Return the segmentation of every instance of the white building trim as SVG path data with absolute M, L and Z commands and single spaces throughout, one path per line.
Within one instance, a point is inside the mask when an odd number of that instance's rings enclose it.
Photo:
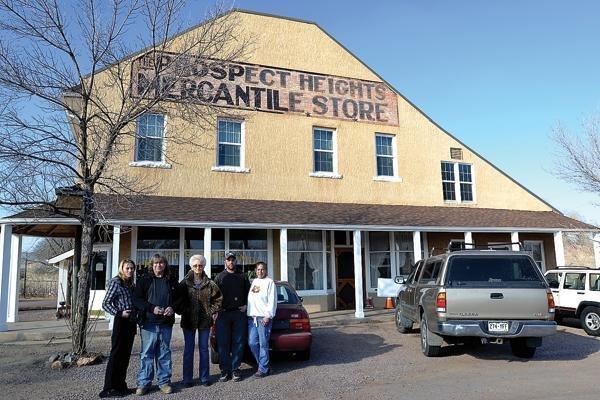
M 559 231 L 554 233 L 554 242 L 556 262 L 556 266 L 564 266 L 565 264 L 565 257 L 562 231 Z
M 364 318 L 363 286 L 363 271 L 361 251 L 361 243 L 362 243 L 360 230 L 354 230 L 353 235 L 354 268 L 355 278 L 355 318 Z
M 206 260 L 205 273 L 208 277 L 212 277 L 212 271 L 211 273 L 212 265 L 212 228 L 204 228 L 204 256 Z
M 284 281 L 288 281 L 288 262 L 287 251 L 288 247 L 287 232 L 287 228 L 282 228 L 280 231 L 280 280 Z
M 19 267 L 22 249 L 22 235 L 12 235 L 11 244 L 11 259 L 10 274 L 7 316 L 7 322 L 18 322 L 19 284 Z
M 12 225 L 8 224 L 2 224 L 0 227 L 0 268 L 1 266 L 0 275 L 0 332 L 7 330 L 7 315 L 9 300 L 8 302 L 9 292 L 10 268 L 12 239 Z
M 519 239 L 519 233 L 518 231 L 514 231 L 512 232 L 511 233 L 511 243 L 512 243 L 511 247 L 513 251 L 518 251 L 520 250 Z

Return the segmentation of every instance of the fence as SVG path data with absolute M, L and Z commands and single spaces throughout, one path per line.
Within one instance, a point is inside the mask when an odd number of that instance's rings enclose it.
M 22 297 L 53 297 L 57 296 L 58 286 L 58 281 L 47 280 L 39 281 L 20 279 L 20 293 Z

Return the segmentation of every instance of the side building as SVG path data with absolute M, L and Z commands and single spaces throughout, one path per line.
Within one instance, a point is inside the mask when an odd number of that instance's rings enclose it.
M 249 273 L 258 261 L 267 261 L 273 278 L 291 282 L 297 289 L 309 311 L 352 309 L 362 318 L 365 301 L 370 297 L 380 306 L 376 293 L 378 279 L 408 274 L 414 262 L 454 241 L 503 248 L 520 241 L 532 254 L 541 270 L 565 264 L 563 232 L 593 231 L 597 228 L 566 217 L 443 129 L 315 23 L 244 11 L 235 11 L 243 28 L 255 39 L 252 53 L 246 60 L 208 71 L 192 94 L 243 112 L 234 117 L 224 112 L 209 132 L 197 132 L 208 137 L 208 151 L 192 154 L 184 144 L 166 143 L 164 134 L 177 126 L 177 117 L 166 113 L 148 113 L 137 119 L 137 137 L 131 139 L 129 152 L 112 164 L 132 177 L 155 182 L 155 192 L 138 200 L 134 209 L 121 208 L 110 195 L 100 196 L 105 208 L 104 234 L 99 234 L 93 271 L 94 309 L 99 306 L 108 280 L 114 275 L 119 260 L 128 256 L 146 268 L 153 253 L 165 254 L 173 271 L 181 278 L 188 269 L 187 261 L 194 252 L 206 255 L 212 275 L 222 270 L 225 251 L 237 252 L 239 266 Z M 26 211 L 1 220 L 0 259 L 3 275 L 13 282 L 23 235 L 74 237 L 77 221 L 58 216 Z M 16 292 L 7 293 L 8 321 L 16 321 Z M 144 56 L 135 65 L 134 86 L 144 84 Z

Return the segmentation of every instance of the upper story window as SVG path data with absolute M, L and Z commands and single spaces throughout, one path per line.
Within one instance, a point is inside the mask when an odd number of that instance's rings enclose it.
M 164 144 L 165 122 L 165 116 L 160 114 L 146 113 L 138 117 L 137 122 L 136 143 L 135 162 L 155 162 L 160 163 L 164 162 Z
M 392 177 L 396 176 L 395 165 L 395 137 L 391 135 L 380 134 L 376 134 L 375 138 L 376 140 L 376 159 L 377 177 Z
M 474 202 L 474 194 L 472 165 L 470 164 L 447 162 L 441 162 L 441 170 L 443 197 L 444 201 L 469 202 Z
M 233 120 L 219 119 L 218 122 L 218 166 L 238 167 L 242 167 L 242 156 L 243 152 L 242 145 L 242 122 Z
M 314 167 L 314 172 L 335 173 L 335 168 L 334 161 L 335 156 L 334 139 L 334 131 L 320 128 L 314 128 L 313 133 Z

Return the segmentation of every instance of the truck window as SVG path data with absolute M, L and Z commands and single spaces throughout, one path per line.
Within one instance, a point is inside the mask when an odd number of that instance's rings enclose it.
M 562 274 L 558 273 L 549 273 L 546 275 L 546 279 L 550 288 L 559 288 L 560 281 L 561 277 Z
M 478 255 L 470 256 L 463 255 L 451 257 L 448 262 L 447 283 L 450 286 L 502 287 L 540 288 L 545 287 L 545 283 L 536 266 L 528 256 L 486 255 L 482 256 Z
M 593 274 L 590 274 L 590 290 L 593 291 L 600 291 L 600 274 L 595 273 L 591 273 Z
M 440 261 L 435 262 L 431 261 L 424 264 L 423 271 L 419 279 L 419 283 L 424 284 L 434 284 L 436 281 L 439 274 L 442 262 Z
M 575 290 L 585 290 L 585 281 L 586 273 L 566 273 L 565 277 L 565 281 L 563 287 L 564 289 Z

